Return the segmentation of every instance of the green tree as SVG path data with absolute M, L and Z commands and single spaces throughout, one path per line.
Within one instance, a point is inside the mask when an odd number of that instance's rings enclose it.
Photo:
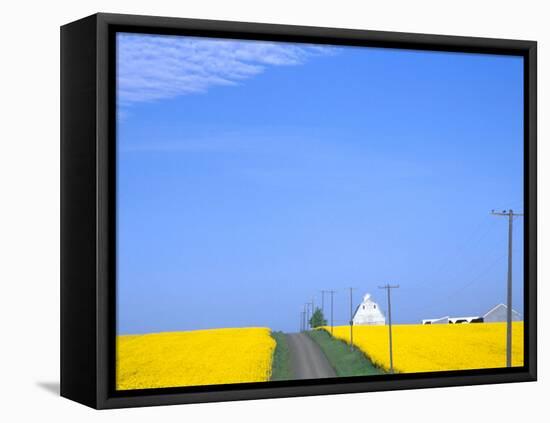
M 314 312 L 309 321 L 309 325 L 310 324 L 312 328 L 314 328 L 327 325 L 327 321 L 324 317 L 322 310 L 320 308 L 316 308 Z

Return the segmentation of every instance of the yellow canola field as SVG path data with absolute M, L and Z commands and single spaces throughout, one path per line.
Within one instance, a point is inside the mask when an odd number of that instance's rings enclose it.
M 472 324 L 396 325 L 392 325 L 393 361 L 395 371 L 402 373 L 506 367 L 506 323 L 476 323 Z M 379 367 L 389 371 L 389 343 L 388 326 L 354 326 L 354 343 Z M 522 366 L 524 354 L 523 343 L 523 322 L 513 322 L 512 331 L 512 366 Z M 349 343 L 350 331 L 349 325 L 334 327 L 334 337 Z M 330 333 L 330 327 L 323 328 Z
M 271 377 L 272 358 L 276 343 L 270 335 L 270 328 L 225 328 L 220 329 L 157 333 L 141 335 L 122 335 L 117 337 L 116 383 L 118 390 L 222 384 L 267 381 Z

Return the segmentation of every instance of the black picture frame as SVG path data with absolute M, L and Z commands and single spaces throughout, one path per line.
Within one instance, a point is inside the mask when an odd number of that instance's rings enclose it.
M 536 130 L 537 103 L 536 72 L 537 42 L 510 40 L 297 26 L 98 13 L 61 27 L 61 395 L 96 409 L 345 393 L 530 381 L 537 380 L 537 266 Z M 282 41 L 440 51 L 471 52 L 522 56 L 524 60 L 524 265 L 525 354 L 523 367 L 326 379 L 252 383 L 229 385 L 120 391 L 114 390 L 115 364 L 115 245 L 116 201 L 115 192 L 115 60 L 114 37 L 117 31 L 162 34 L 174 34 L 243 39 Z

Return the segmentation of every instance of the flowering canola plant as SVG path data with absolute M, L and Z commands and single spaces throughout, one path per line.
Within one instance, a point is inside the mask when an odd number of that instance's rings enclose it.
M 394 371 L 402 373 L 492 368 L 506 367 L 506 323 L 493 323 L 412 325 L 392 325 L 392 335 Z M 386 370 L 390 369 L 388 326 L 353 326 L 354 344 L 364 352 L 374 364 Z M 513 322 L 512 331 L 512 366 L 522 366 L 524 354 L 523 343 L 523 322 Z M 334 328 L 333 336 L 348 343 L 350 338 L 350 326 L 339 326 Z M 330 327 L 324 327 L 324 329 L 330 333 Z
M 219 329 L 158 333 L 139 335 L 117 335 L 116 386 L 118 390 L 222 384 L 267 381 L 271 377 L 272 358 L 276 343 L 270 335 L 270 328 L 225 328 Z

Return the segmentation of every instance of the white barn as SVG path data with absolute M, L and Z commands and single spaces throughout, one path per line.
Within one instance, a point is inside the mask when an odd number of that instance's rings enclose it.
M 385 316 L 381 311 L 377 303 L 372 300 L 370 294 L 367 293 L 364 297 L 362 302 L 357 308 L 354 315 L 353 320 L 353 325 L 385 325 Z
M 507 322 L 507 306 L 501 303 L 494 307 L 486 313 L 483 317 L 484 322 Z M 522 319 L 521 315 L 516 311 L 512 308 L 512 321 L 521 321 Z

